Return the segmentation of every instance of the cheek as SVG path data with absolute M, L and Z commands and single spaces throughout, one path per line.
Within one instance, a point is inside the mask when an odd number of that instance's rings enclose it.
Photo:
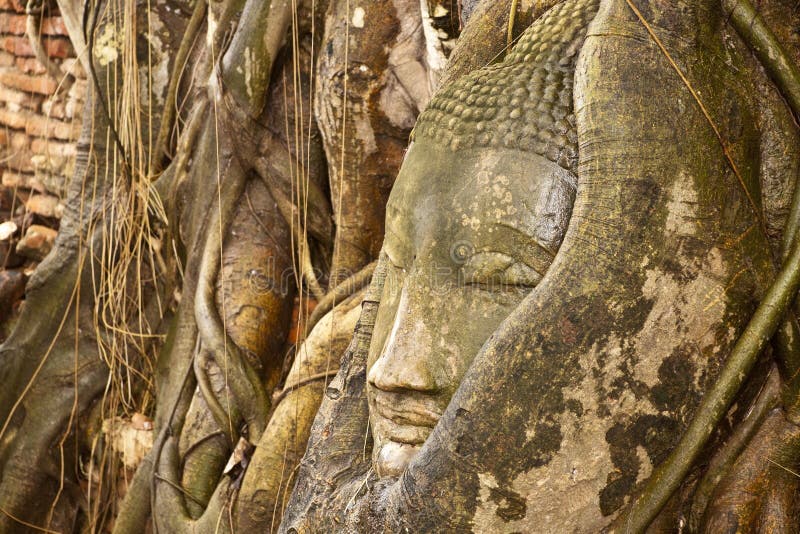
M 446 367 L 455 391 L 475 357 L 486 341 L 506 318 L 524 298 L 524 293 L 516 294 L 492 292 L 468 286 L 459 289 L 449 296 L 449 306 L 441 311 L 443 319 L 436 335 L 436 350 L 445 356 Z
M 424 318 L 425 322 L 432 327 L 431 356 L 440 356 L 451 391 L 455 391 L 478 352 L 506 317 L 517 307 L 524 297 L 524 293 L 492 292 L 470 286 L 454 288 L 443 295 L 442 306 L 427 311 L 431 315 Z

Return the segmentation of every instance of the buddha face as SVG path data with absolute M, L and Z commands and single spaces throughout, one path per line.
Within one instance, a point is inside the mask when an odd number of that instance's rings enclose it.
M 399 476 L 432 431 L 476 354 L 504 319 L 539 282 L 556 254 L 569 219 L 574 193 L 574 175 L 539 155 L 498 148 L 465 149 L 455 152 L 432 143 L 418 142 L 410 146 L 387 205 L 385 242 L 383 248 L 387 274 L 369 352 L 367 390 L 374 443 L 373 464 L 379 476 Z

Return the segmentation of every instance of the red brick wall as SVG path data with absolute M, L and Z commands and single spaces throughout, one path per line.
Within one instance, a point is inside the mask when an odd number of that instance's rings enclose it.
M 69 88 L 59 87 L 61 80 L 54 79 L 38 61 L 26 34 L 25 0 L 0 0 L 0 323 L 12 311 L 4 308 L 11 295 L 16 295 L 27 276 L 51 246 L 61 213 L 61 198 L 74 166 L 75 142 L 79 132 L 81 112 L 86 86 L 86 78 L 77 61 L 64 24 L 55 7 L 46 10 L 41 25 L 41 41 L 52 62 L 76 78 Z

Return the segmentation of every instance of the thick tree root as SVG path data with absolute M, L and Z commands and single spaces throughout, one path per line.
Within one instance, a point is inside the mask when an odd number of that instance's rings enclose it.
M 785 263 L 732 352 L 712 389 L 706 393 L 694 419 L 669 458 L 654 471 L 641 495 L 612 523 L 611 531 L 640 532 L 647 527 L 681 483 L 722 417 L 750 371 L 756 359 L 790 311 L 800 285 L 800 243 L 797 238 L 797 214 L 800 207 L 800 184 L 796 184 L 789 227 L 784 230 Z M 800 109 L 800 73 L 770 31 L 763 23 L 748 0 L 724 0 L 723 4 L 738 32 L 753 50 L 786 98 L 796 114 Z M 796 399 L 800 381 L 797 359 L 800 353 L 784 339 L 778 339 L 783 366 L 788 372 L 792 383 L 788 390 L 789 398 Z M 780 446 L 795 452 L 785 452 L 786 457 L 800 456 L 800 444 L 787 442 Z M 750 442 L 755 445 L 746 449 L 744 453 L 757 454 L 758 442 L 758 437 Z M 741 460 L 733 468 L 734 477 L 741 465 Z M 796 324 L 787 325 L 796 333 Z
M 757 309 L 747 327 L 738 340 L 713 386 L 706 392 L 694 418 L 671 455 L 654 471 L 641 495 L 634 500 L 630 508 L 616 519 L 609 529 L 614 532 L 643 532 L 682 482 L 728 408 L 761 353 L 777 330 L 800 288 L 800 242 L 796 242 L 791 254 Z
M 324 315 L 325 315 L 338 304 L 368 284 L 374 272 L 377 261 L 369 263 L 358 272 L 352 276 L 344 280 L 321 299 L 319 301 L 309 317 L 305 329 L 309 333 Z
M 800 427 L 786 420 L 784 413 L 779 407 L 772 411 L 727 475 L 722 479 L 706 512 L 703 531 L 708 533 L 731 532 L 792 532 L 796 527 L 794 512 L 800 480 L 797 469 L 800 465 Z
M 221 319 L 215 303 L 216 283 L 221 263 L 222 243 L 221 228 L 227 228 L 230 223 L 230 217 L 244 190 L 246 183 L 246 173 L 239 171 L 236 175 L 236 181 L 227 186 L 221 199 L 221 204 L 216 208 L 209 225 L 209 232 L 202 256 L 195 300 L 195 316 L 203 350 L 211 351 L 215 362 L 225 374 L 227 383 L 248 426 L 250 441 L 257 441 L 264 429 L 269 411 L 269 398 L 254 368 L 235 343 L 231 340 Z
M 258 173 L 275 201 L 282 216 L 293 232 L 297 250 L 299 271 L 309 290 L 316 299 L 321 300 L 325 297 L 325 292 L 318 280 L 311 259 L 308 235 L 305 228 L 301 223 L 300 211 L 270 179 L 269 174 L 261 167 L 257 167 Z
M 208 351 L 200 350 L 194 359 L 193 368 L 198 387 L 208 409 L 211 413 L 216 423 L 224 434 L 229 445 L 232 446 L 235 442 L 234 437 L 235 433 L 232 427 L 233 423 L 236 419 L 225 409 L 219 401 L 211 383 L 208 373 L 208 366 L 214 361 Z
M 196 520 L 192 519 L 186 507 L 186 500 L 194 498 L 180 486 L 180 463 L 177 440 L 169 436 L 165 441 L 155 480 L 156 487 L 155 508 L 159 513 L 154 516 L 155 532 L 174 534 L 215 533 L 226 534 L 234 531 L 230 519 L 231 480 L 226 477 L 223 478 L 206 506 L 202 516 Z
M 779 401 L 780 381 L 777 370 L 773 368 L 766 384 L 749 414 L 734 430 L 733 434 L 715 454 L 702 478 L 694 491 L 691 514 L 689 518 L 689 525 L 690 531 L 695 532 L 699 531 L 702 517 L 710 502 L 717 486 L 724 476 L 731 471 L 732 466 L 742 452 L 752 440 L 754 435 L 758 432 L 768 415 Z
M 305 451 L 314 418 L 328 384 L 339 367 L 339 362 L 347 347 L 360 312 L 363 289 L 336 307 L 323 318 L 298 349 L 292 367 L 286 380 L 287 384 L 274 402 L 275 408 L 267 428 L 259 442 L 243 480 L 236 507 L 237 526 L 240 530 L 276 531 L 281 520 L 286 502 L 293 487 L 297 467 Z
M 175 56 L 172 74 L 169 79 L 169 83 L 165 99 L 165 105 L 153 152 L 151 154 L 150 174 L 153 179 L 162 169 L 163 162 L 168 156 L 169 138 L 173 130 L 178 105 L 177 98 L 178 88 L 182 79 L 182 73 L 186 67 L 188 58 L 199 32 L 206 17 L 207 7 L 207 0 L 196 0 L 193 12 L 185 31 L 179 48 Z M 193 143 L 193 136 L 187 136 L 185 141 L 190 147 Z M 183 149 L 179 154 L 190 154 L 189 150 Z

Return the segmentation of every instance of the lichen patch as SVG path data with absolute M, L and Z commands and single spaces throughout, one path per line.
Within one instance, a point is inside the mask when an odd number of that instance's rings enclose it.
M 706 359 L 702 354 L 710 354 L 718 344 L 714 326 L 723 322 L 726 309 L 726 284 L 721 281 L 729 278 L 727 266 L 719 249 L 713 247 L 706 256 L 696 277 L 688 283 L 677 280 L 674 275 L 657 268 L 647 270 L 642 292 L 643 297 L 653 300 L 653 305 L 639 333 L 631 339 L 638 354 L 647 354 L 647 358 L 641 358 L 634 366 L 633 377 L 651 388 L 658 386 L 660 364 L 676 351 L 680 350 L 685 339 L 694 340 L 694 345 L 685 356 Z M 674 332 L 682 332 L 683 336 L 676 336 Z
M 356 7 L 353 12 L 351 23 L 353 27 L 358 28 L 363 28 L 365 24 L 365 12 L 364 8 L 360 7 Z
M 102 66 L 106 66 L 118 59 L 121 47 L 120 42 L 120 38 L 117 34 L 113 25 L 110 24 L 105 26 L 102 33 L 96 38 L 94 49 L 94 54 L 98 62 Z

